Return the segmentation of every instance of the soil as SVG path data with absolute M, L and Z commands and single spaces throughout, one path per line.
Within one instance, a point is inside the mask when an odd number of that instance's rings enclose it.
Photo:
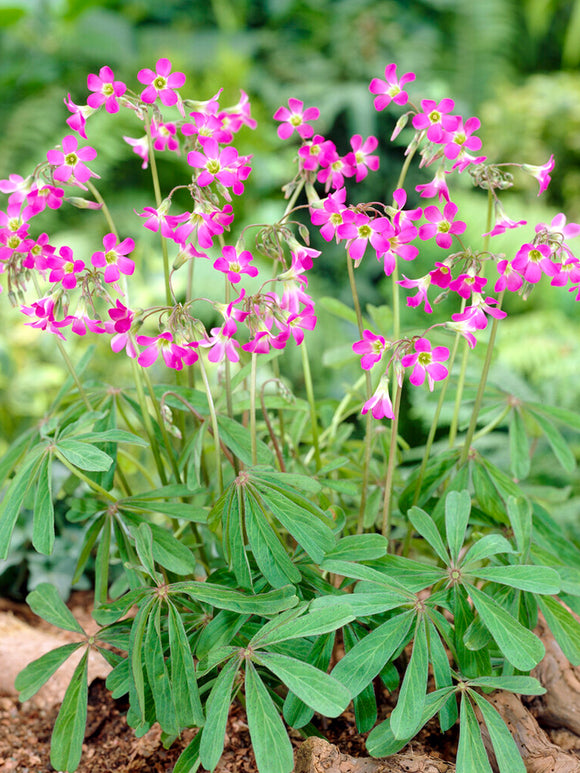
M 49 761 L 51 731 L 75 664 L 66 662 L 34 697 L 21 705 L 14 687 L 15 675 L 28 663 L 56 646 L 77 639 L 74 634 L 58 630 L 38 618 L 24 605 L 0 599 L 0 772 L 5 773 L 48 773 L 54 770 Z M 580 669 L 574 668 L 558 655 L 558 646 L 545 629 L 539 629 L 553 658 L 550 662 L 550 679 L 546 680 L 539 667 L 538 678 L 549 681 L 547 697 L 523 704 L 517 697 L 497 694 L 489 698 L 508 722 L 523 755 L 527 770 L 536 773 L 580 773 L 580 738 L 577 718 L 580 713 Z M 419 773 L 442 773 L 453 770 L 457 744 L 457 727 L 442 736 L 435 719 L 429 723 L 402 753 L 383 761 L 369 759 L 365 747 L 365 736 L 358 733 L 352 712 L 348 710 L 340 717 L 331 721 L 320 718 L 319 728 L 327 740 L 312 738 L 307 741 L 296 731 L 289 731 L 296 753 L 296 773 L 380 773 L 404 771 Z M 79 773 L 170 773 L 178 757 L 194 735 L 194 731 L 187 731 L 168 749 L 163 748 L 160 729 L 156 724 L 143 738 L 136 738 L 126 721 L 127 704 L 125 698 L 114 700 L 105 686 L 108 665 L 96 653 L 90 662 L 88 722 Z M 230 711 L 225 750 L 216 773 L 257 773 L 243 708 L 236 705 Z M 92 599 L 89 593 L 74 593 L 68 606 L 88 633 L 96 628 L 90 614 Z M 379 719 L 388 716 L 397 698 L 385 692 L 380 698 Z M 565 697 L 566 712 L 556 697 L 560 691 Z

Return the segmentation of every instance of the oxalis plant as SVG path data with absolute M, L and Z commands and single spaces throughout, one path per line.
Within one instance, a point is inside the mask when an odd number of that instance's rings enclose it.
M 51 584 L 39 584 L 27 597 L 33 612 L 80 637 L 28 665 L 16 679 L 22 701 L 30 698 L 74 651 L 82 651 L 53 730 L 50 762 L 57 771 L 74 771 L 80 762 L 86 718 L 88 653 L 96 648 L 112 667 L 106 683 L 115 698 L 128 695 L 128 722 L 140 737 L 158 722 L 167 747 L 187 728 L 200 728 L 175 765 L 175 773 L 215 768 L 222 754 L 230 704 L 243 704 L 260 773 L 290 773 L 294 759 L 286 726 L 319 735 L 314 714 L 336 718 L 350 705 L 372 756 L 390 755 L 403 747 L 436 713 L 442 733 L 459 721 L 457 768 L 461 773 L 491 771 L 479 728 L 485 724 L 501 773 L 526 770 L 510 731 L 485 695 L 496 689 L 537 696 L 544 688 L 529 674 L 544 656 L 544 645 L 533 632 L 541 612 L 570 662 L 580 665 L 580 627 L 570 610 L 580 611 L 580 554 L 526 485 L 542 435 L 567 473 L 576 462 L 560 428 L 580 430 L 578 414 L 518 399 L 498 387 L 486 386 L 505 294 L 527 295 L 542 280 L 580 295 L 580 265 L 568 243 L 580 230 L 562 214 L 530 228 L 506 215 L 499 195 L 522 173 L 534 176 L 544 192 L 554 160 L 540 166 L 490 163 L 480 152 L 479 119 L 456 116 L 452 99 L 411 101 L 406 90 L 415 74 L 397 75 L 394 63 L 369 84 L 377 110 L 404 108 L 392 138 L 410 137 L 389 201 L 349 205 L 347 189 L 378 170 L 377 138 L 354 135 L 345 155 L 313 128 L 320 111 L 294 98 L 274 113 L 281 141 L 299 141 L 296 175 L 285 188 L 286 204 L 277 223 L 237 227 L 235 205 L 251 172 L 250 158 L 238 154 L 233 136 L 255 126 L 246 94 L 230 108 L 220 106 L 220 93 L 203 102 L 182 97 L 185 76 L 163 59 L 136 75 L 143 90 L 132 91 L 106 66 L 87 77 L 88 103 L 76 106 L 68 95 L 68 132 L 25 178 L 15 174 L 0 183 L 9 203 L 0 216 L 0 262 L 6 295 L 32 326 L 51 336 L 69 374 L 44 420 L 13 441 L 0 464 L 0 557 L 7 558 L 17 519 L 31 519 L 34 550 L 50 555 L 55 539 L 55 510 L 85 529 L 73 583 L 94 565 L 96 634 L 86 635 Z M 359 327 L 352 346 L 363 373 L 340 400 L 314 393 L 306 341 L 317 320 L 307 281 L 321 252 L 311 247 L 305 220 L 344 249 L 353 305 L 321 298 L 324 308 Z M 116 127 L 114 113 L 131 115 L 137 137 L 125 137 L 153 182 L 150 206 L 114 218 L 99 187 L 99 160 L 87 137 L 97 110 Z M 43 212 L 77 206 L 80 217 L 102 217 L 102 240 L 84 255 L 42 231 Z M 398 432 L 403 390 L 418 394 L 426 388 L 440 394 L 425 444 L 412 450 Z M 487 196 L 487 228 L 475 247 L 463 243 L 466 226 L 450 194 L 461 174 Z M 379 260 L 391 283 L 384 307 L 360 308 L 355 272 L 363 260 Z M 133 384 L 102 383 L 86 375 L 104 340 L 131 365 Z M 169 154 L 180 155 L 184 183 L 164 192 L 156 161 Z M 285 370 L 284 349 L 299 346 L 305 399 L 294 394 Z M 509 469 L 503 469 L 479 450 L 494 433 L 509 447 Z M 156 232 L 152 276 L 143 275 L 143 228 Z M 413 278 L 413 261 L 424 248 L 441 255 L 427 274 Z M 378 723 L 377 693 L 399 690 L 395 709 Z M 508 255 L 494 251 L 512 228 L 523 233 L 521 248 Z M 67 337 L 100 338 L 76 360 L 64 344 Z M 415 312 L 410 330 L 401 331 L 401 289 Z M 427 182 L 405 190 L 408 170 L 418 160 Z M 469 392 L 468 368 L 482 363 L 476 392 Z M 446 422 L 439 420 L 451 381 L 453 397 Z M 469 425 L 461 426 L 460 408 L 471 408 Z M 409 193 L 426 207 L 406 208 Z M 155 306 L 139 300 L 156 292 Z M 475 345 L 485 354 L 472 362 Z

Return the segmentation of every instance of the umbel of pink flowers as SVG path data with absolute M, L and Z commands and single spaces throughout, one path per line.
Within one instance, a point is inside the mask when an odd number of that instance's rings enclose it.
M 0 267 L 11 299 L 28 318 L 27 324 L 63 338 L 68 327 L 75 335 L 109 335 L 111 347 L 148 368 L 161 357 L 166 366 L 178 370 L 194 365 L 204 350 L 210 363 L 239 362 L 240 352 L 263 353 L 303 341 L 305 333 L 316 326 L 315 301 L 308 292 L 308 274 L 320 252 L 297 240 L 285 219 L 270 228 L 277 238 L 268 240 L 267 257 L 276 262 L 277 274 L 263 281 L 253 253 L 244 243 L 224 244 L 234 222 L 233 197 L 242 196 L 251 170 L 251 157 L 240 155 L 232 142 L 241 127 L 255 128 L 247 95 L 243 91 L 236 106 L 220 107 L 221 90 L 206 101 L 185 100 L 180 93 L 187 79 L 164 58 L 136 74 L 143 89 L 134 93 L 106 66 L 87 78 L 88 97 L 85 105 L 75 105 L 69 94 L 64 101 L 70 113 L 62 141 L 27 178 L 14 174 L 0 182 L 0 191 L 9 195 L 6 210 L 0 212 Z M 448 348 L 432 345 L 426 334 L 440 326 L 460 333 L 474 347 L 477 333 L 486 327 L 489 317 L 505 317 L 493 292 L 526 292 L 546 274 L 553 285 L 566 286 L 580 298 L 580 267 L 567 242 L 580 233 L 580 227 L 558 213 L 549 225 L 541 223 L 512 258 L 495 261 L 498 276 L 491 291 L 481 268 L 488 257 L 467 250 L 460 239 L 466 228 L 447 186 L 453 175 L 469 170 L 475 180 L 485 180 L 495 205 L 495 221 L 490 238 L 527 223 L 508 218 L 496 192 L 507 184 L 504 171 L 480 156 L 479 119 L 454 114 L 454 100 L 423 99 L 418 106 L 409 101 L 407 86 L 415 80 L 413 72 L 397 77 L 396 64 L 385 67 L 384 79 L 374 78 L 369 85 L 376 109 L 409 107 L 397 122 L 392 140 L 408 125 L 414 130 L 407 153 L 419 151 L 421 168 L 435 168 L 430 180 L 415 189 L 421 198 L 435 200 L 423 208 L 406 209 L 407 192 L 399 187 L 388 204 L 347 204 L 347 187 L 379 169 L 378 138 L 354 135 L 342 156 L 334 143 L 314 131 L 321 111 L 292 97 L 274 113 L 281 140 L 298 139 L 298 173 L 293 185 L 306 187 L 311 220 L 324 240 L 342 243 L 355 268 L 371 254 L 389 277 L 401 263 L 415 260 L 424 241 L 432 240 L 443 253 L 430 272 L 418 278 L 401 277 L 399 286 L 416 292 L 407 297 L 407 305 L 433 313 L 429 295 L 433 286 L 439 298 L 460 298 L 464 309 L 451 314 L 448 321 L 427 327 L 425 333 L 393 342 L 368 329 L 354 347 L 364 369 L 383 368 L 376 391 L 362 408 L 378 419 L 393 416 L 388 384 L 392 373 L 400 384 L 407 369 L 412 385 L 433 384 L 447 377 Z M 120 235 L 109 228 L 88 261 L 75 256 L 70 245 L 57 250 L 39 224 L 44 209 L 59 209 L 65 201 L 82 208 L 99 209 L 97 151 L 85 142 L 92 115 L 100 109 L 110 114 L 129 109 L 145 133 L 125 140 L 147 169 L 152 152 L 181 154 L 187 164 L 186 186 L 193 202 L 188 210 L 175 212 L 172 190 L 161 203 L 130 214 Z M 139 226 L 158 233 L 172 259 L 171 288 L 180 268 L 193 260 L 208 260 L 233 288 L 230 302 L 201 297 L 144 309 L 128 306 L 126 289 L 139 268 L 132 256 Z M 515 164 L 538 180 L 541 193 L 549 186 L 554 156 L 541 166 Z M 207 331 L 195 311 L 208 303 L 223 321 Z M 25 296 L 38 286 L 45 287 L 42 297 L 27 301 Z M 147 334 L 140 331 L 144 322 L 152 328 Z M 85 198 L 74 196 L 80 188 Z

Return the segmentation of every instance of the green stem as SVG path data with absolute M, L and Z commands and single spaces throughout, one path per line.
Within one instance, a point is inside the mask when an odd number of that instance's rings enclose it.
M 177 483 L 181 482 L 180 474 L 172 443 L 163 418 L 158 400 L 155 394 L 153 386 L 148 371 L 144 368 L 142 371 L 156 416 L 157 421 L 159 426 L 170 463 Z
M 251 446 L 251 457 L 253 466 L 257 465 L 257 448 L 256 425 L 256 388 L 257 354 L 252 351 L 251 360 L 250 393 L 250 424 Z
M 71 464 L 59 450 L 57 446 L 55 446 L 52 451 L 62 464 L 74 474 L 78 478 L 84 482 L 97 493 L 110 502 L 117 502 L 117 498 L 107 491 L 94 481 L 89 478 L 75 466 Z
M 453 447 L 457 433 L 459 418 L 459 413 L 462 401 L 467 366 L 469 351 L 469 345 L 466 340 L 464 343 L 464 348 L 458 381 L 453 414 L 449 432 L 449 447 Z
M 101 210 L 110 229 L 118 240 L 119 239 L 119 235 L 109 209 L 105 201 L 98 190 L 89 179 L 86 183 L 89 190 L 97 201 L 101 206 Z
M 318 426 L 317 421 L 317 414 L 314 394 L 310 367 L 306 342 L 305 338 L 301 345 L 303 372 L 307 397 L 310 408 L 310 412 L 313 441 L 314 456 L 317 470 L 321 467 Z
M 374 424 L 372 415 L 369 411 L 366 416 L 364 449 L 363 462 L 363 470 L 362 489 L 360 499 L 357 523 L 357 533 L 362 533 L 364 530 L 364 515 L 367 501 L 369 478 L 369 472 L 372 449 L 373 432 Z M 357 290 L 352 259 L 347 255 L 347 265 L 349 281 L 350 285 L 360 338 L 363 338 L 364 327 L 361 308 Z M 372 390 L 371 375 L 369 371 L 365 371 L 366 395 L 367 401 L 371 396 Z
M 491 329 L 485 360 L 483 367 L 478 390 L 469 426 L 459 462 L 460 467 L 465 463 L 468 457 L 472 441 L 476 428 L 479 413 L 484 394 L 492 358 L 494 346 L 499 320 L 494 318 Z M 498 298 L 497 309 L 501 309 L 504 292 L 503 290 Z
M 151 131 L 149 112 L 145 110 L 145 117 L 144 119 L 146 132 L 148 140 L 148 149 L 150 166 L 157 208 L 159 208 L 162 202 L 161 192 Z M 173 305 L 173 298 L 171 289 L 169 259 L 166 240 L 160 232 L 164 272 L 166 303 L 169 307 Z
M 60 340 L 56 337 L 56 342 L 62 357 L 70 374 L 74 381 L 80 396 L 82 399 L 88 411 L 92 411 L 93 407 L 92 406 L 71 360 L 65 348 Z
M 510 412 L 513 406 L 507 405 L 500 415 L 486 425 L 480 430 L 474 434 L 473 441 L 477 440 L 484 436 L 488 434 L 494 429 L 501 424 Z
M 396 342 L 400 337 L 400 297 L 398 281 L 398 266 L 396 262 L 394 269 L 391 275 L 392 297 L 393 317 L 393 337 Z M 398 179 L 395 190 L 403 187 L 404 182 L 410 165 L 418 146 L 419 145 L 413 145 L 405 160 Z
M 396 461 L 398 430 L 398 424 L 402 389 L 399 385 L 398 381 L 395 381 L 396 385 L 393 407 L 394 416 L 391 427 L 391 438 L 387 471 L 385 481 L 382 521 L 382 533 L 388 542 L 390 535 L 391 502 L 394 472 Z
M 213 432 L 215 451 L 215 469 L 218 486 L 218 495 L 221 495 L 223 488 L 223 479 L 220 448 L 220 438 L 218 422 L 210 386 L 205 368 L 200 358 L 198 361 L 206 395 Z
M 133 368 L 134 379 L 136 387 L 138 400 L 141 410 L 143 424 L 149 439 L 151 449 L 161 481 L 162 485 L 167 485 L 168 481 L 163 462 L 158 448 L 156 439 L 141 380 L 141 372 L 135 360 L 131 360 Z

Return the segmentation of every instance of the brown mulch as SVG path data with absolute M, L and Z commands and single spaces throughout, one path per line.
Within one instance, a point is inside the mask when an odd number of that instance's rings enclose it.
M 76 639 L 75 635 L 59 631 L 35 616 L 26 606 L 0 599 L 0 772 L 5 773 L 49 773 L 54 770 L 50 764 L 50 737 L 61 699 L 71 675 L 61 668 L 38 694 L 24 704 L 20 704 L 13 686 L 14 675 L 29 661 L 59 644 Z M 105 687 L 106 664 L 94 661 L 90 679 L 88 719 L 79 773 L 169 773 L 196 731 L 187 731 L 168 749 L 163 748 L 160 729 L 156 724 L 143 738 L 136 738 L 126 721 L 127 697 L 115 701 Z M 328 747 L 341 764 L 331 765 L 330 770 L 354 771 L 361 762 L 360 770 L 366 770 L 371 761 L 366 761 L 365 737 L 357 732 L 352 711 L 347 710 L 342 716 L 332 720 L 319 719 L 314 722 L 334 747 Z M 224 753 L 217 768 L 217 773 L 257 773 L 244 711 L 236 704 L 230 712 Z M 418 759 L 427 754 L 431 761 L 429 770 L 451 770 L 457 748 L 457 727 L 442 736 L 435 718 L 422 730 L 405 751 Z M 561 728 L 550 729 L 550 743 L 559 747 L 566 756 L 580 761 L 580 736 Z M 74 594 L 69 606 L 87 631 L 95 624 L 90 616 L 91 594 Z M 389 716 L 396 698 L 385 693 L 380 696 L 379 719 Z M 297 748 L 305 741 L 298 731 L 289 730 L 293 745 Z M 428 770 L 423 767 L 403 767 L 404 770 Z M 325 750 L 320 744 L 315 753 L 322 754 Z M 311 769 L 319 769 L 317 762 Z

